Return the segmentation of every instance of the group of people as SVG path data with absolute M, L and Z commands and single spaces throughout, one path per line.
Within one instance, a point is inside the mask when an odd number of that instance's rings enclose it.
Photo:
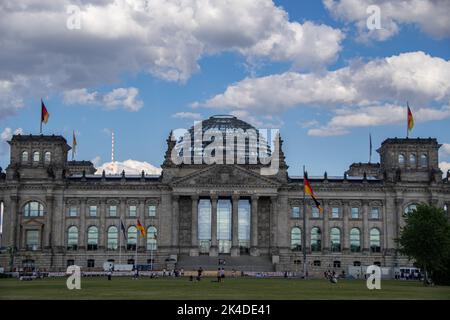
M 328 270 L 324 272 L 324 277 L 332 283 L 337 283 L 338 279 L 337 273 L 333 270 L 334 271 Z

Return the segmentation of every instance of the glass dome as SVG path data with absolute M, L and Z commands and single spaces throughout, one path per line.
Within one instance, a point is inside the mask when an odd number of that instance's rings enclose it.
M 205 148 L 209 145 L 214 142 L 216 135 L 221 134 L 223 143 L 223 158 L 224 164 L 228 145 L 227 140 L 231 133 L 235 139 L 233 145 L 235 154 L 242 155 L 246 164 L 255 164 L 259 163 L 258 154 L 260 158 L 271 156 L 271 148 L 267 141 L 267 137 L 252 125 L 231 115 L 214 115 L 207 119 L 196 123 L 189 129 L 187 133 L 191 141 L 190 149 L 192 162 L 194 156 L 202 158 L 205 154 Z M 183 156 L 184 137 L 181 137 L 178 141 L 175 148 L 179 150 L 179 155 Z M 252 159 L 257 159 L 257 162 L 252 162 Z M 215 157 L 214 150 L 211 155 Z

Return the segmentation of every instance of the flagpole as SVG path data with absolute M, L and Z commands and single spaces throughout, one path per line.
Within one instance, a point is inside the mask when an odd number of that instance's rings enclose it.
M 42 102 L 43 104 L 42 99 L 41 97 L 41 106 L 40 110 L 41 108 L 41 113 L 39 119 L 40 117 L 40 134 L 42 134 Z
M 140 230 L 138 230 L 136 238 L 135 255 L 135 267 L 137 271 L 137 267 L 138 251 L 138 244 L 139 234 Z
M 122 238 L 121 236 L 122 232 L 121 223 L 122 223 L 120 219 L 119 222 L 120 220 L 119 225 L 120 223 L 119 228 L 119 264 L 121 264 L 121 238 Z
M 304 188 L 305 181 L 304 181 L 306 173 L 305 170 L 305 166 L 303 165 L 303 216 L 303 230 L 302 235 L 303 263 L 303 273 L 305 281 L 307 278 L 307 272 L 306 253 L 306 201 L 305 186 Z
M 409 112 L 408 108 L 409 110 L 409 104 L 407 100 L 407 127 L 406 125 L 407 133 L 406 138 L 409 138 Z

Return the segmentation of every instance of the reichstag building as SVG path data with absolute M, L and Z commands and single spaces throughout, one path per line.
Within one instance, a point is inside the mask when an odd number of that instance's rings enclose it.
M 183 139 L 174 139 L 170 132 L 161 175 L 97 174 L 91 161 L 68 161 L 68 153 L 71 148 L 61 135 L 14 135 L 10 142 L 10 164 L 0 176 L 0 197 L 4 210 L 2 247 L 9 248 L 0 254 L 0 266 L 7 270 L 31 265 L 47 270 L 60 271 L 73 264 L 81 266 L 83 270 L 100 270 L 106 261 L 125 264 L 152 265 L 156 270 L 177 268 L 194 269 L 200 266 L 217 270 L 217 260 L 224 259 L 226 268 L 251 271 L 302 271 L 302 249 L 306 248 L 309 275 L 320 274 L 326 269 L 345 270 L 350 266 L 365 266 L 375 264 L 385 267 L 409 266 L 413 263 L 397 253 L 395 240 L 405 222 L 405 216 L 420 203 L 426 203 L 449 210 L 450 204 L 450 188 L 448 172 L 445 179 L 438 165 L 439 142 L 432 138 L 388 138 L 379 146 L 380 163 L 353 163 L 342 176 L 310 176 L 309 180 L 323 208 L 323 214 L 316 208 L 312 199 L 303 197 L 303 177 L 289 175 L 283 151 L 282 139 L 277 135 L 274 149 L 267 144 L 267 153 L 278 154 L 277 166 L 272 175 L 263 172 L 270 164 L 249 160 L 261 150 L 249 148 L 250 136 L 241 143 L 228 139 L 227 143 L 244 154 L 241 160 L 211 164 L 195 157 L 208 149 L 209 143 L 203 141 L 198 147 L 179 149 Z M 258 142 L 265 141 L 259 131 L 247 123 L 232 116 L 214 116 L 201 122 L 203 133 L 211 129 L 221 132 L 255 130 Z M 146 236 L 142 238 L 137 227 L 137 219 L 146 228 Z M 196 158 L 191 162 L 174 161 L 174 154 L 183 159 Z M 194 125 L 183 138 L 196 135 Z M 303 215 L 306 215 L 306 228 L 303 228 Z M 211 153 L 217 156 L 220 148 Z

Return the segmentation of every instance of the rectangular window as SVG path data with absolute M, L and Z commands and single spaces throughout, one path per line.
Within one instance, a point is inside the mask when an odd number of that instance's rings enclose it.
M 74 217 L 78 216 L 78 208 L 74 206 L 71 206 L 69 209 L 69 215 L 70 217 Z
M 332 207 L 332 218 L 339 218 L 340 216 L 340 209 L 337 207 Z
M 333 267 L 336 268 L 340 268 L 341 266 L 341 262 L 339 261 L 334 261 L 333 263 Z
M 313 265 L 316 266 L 321 266 L 321 261 L 319 260 L 314 260 Z
M 110 217 L 114 217 L 117 216 L 117 206 L 115 205 L 110 205 L 109 208 L 109 215 Z
M 95 260 L 91 259 L 88 259 L 87 262 L 87 267 L 90 268 L 94 268 L 95 266 Z
M 89 206 L 89 216 L 94 217 L 98 216 L 97 215 L 97 207 L 98 206 L 93 205 Z
M 129 205 L 129 216 L 132 217 L 136 217 L 137 215 L 137 207 L 135 205 L 131 205 L 130 207 Z
M 352 207 L 351 210 L 351 218 L 354 219 L 358 219 L 359 217 L 359 208 L 357 207 Z
M 291 214 L 293 219 L 294 218 L 300 218 L 300 207 L 296 206 L 293 206 L 292 209 Z
M 151 217 L 155 217 L 156 215 L 156 205 L 149 205 L 148 208 L 148 216 Z
M 371 219 L 379 219 L 380 217 L 380 209 L 377 207 L 372 207 L 371 212 Z
M 39 246 L 39 231 L 37 230 L 27 230 L 26 233 L 26 242 L 27 250 L 37 250 Z
M 320 213 L 318 208 L 314 206 L 313 208 L 312 206 L 312 218 L 319 218 L 319 213 Z

